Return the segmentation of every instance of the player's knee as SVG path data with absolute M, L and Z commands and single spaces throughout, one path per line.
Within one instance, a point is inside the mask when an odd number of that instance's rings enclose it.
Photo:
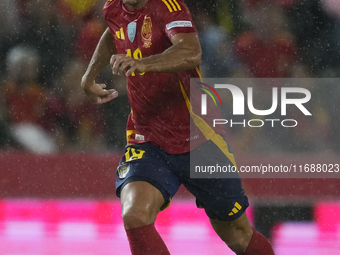
M 129 229 L 143 226 L 148 225 L 154 222 L 156 217 L 156 213 L 149 209 L 143 208 L 145 209 L 135 208 L 133 208 L 133 207 L 122 211 L 122 215 L 123 221 L 125 228 Z
M 223 241 L 227 244 L 229 248 L 235 252 L 237 254 L 243 253 L 247 248 L 252 234 L 252 230 L 244 228 L 240 227 L 242 228 L 236 228 L 232 230 L 231 230 L 229 234 L 224 236 Z
M 242 254 L 247 248 L 250 242 L 253 231 L 245 214 L 244 214 L 236 220 L 228 222 L 229 221 L 221 221 L 210 219 L 213 227 L 216 232 L 220 237 L 228 246 L 232 250 L 237 254 Z

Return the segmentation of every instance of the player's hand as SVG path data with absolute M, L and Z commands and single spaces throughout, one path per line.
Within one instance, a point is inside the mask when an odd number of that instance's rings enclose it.
M 83 77 L 81 85 L 84 90 L 85 94 L 88 96 L 92 103 L 97 104 L 101 104 L 106 103 L 112 100 L 117 97 L 118 97 L 118 92 L 114 89 L 105 90 L 106 86 L 105 84 L 98 84 L 94 82 L 95 81 L 90 82 L 86 80 L 86 77 Z
M 139 59 L 135 59 L 131 57 L 127 56 L 123 54 L 115 54 L 111 56 L 110 63 L 113 73 L 114 74 L 123 75 L 125 70 L 126 71 L 125 76 L 130 76 L 133 72 L 142 73 L 144 72 L 143 68 L 145 68 Z

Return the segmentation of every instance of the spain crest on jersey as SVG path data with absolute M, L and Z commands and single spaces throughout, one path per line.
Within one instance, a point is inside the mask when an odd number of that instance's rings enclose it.
M 142 26 L 141 35 L 144 42 L 143 48 L 148 48 L 152 45 L 151 41 L 152 37 L 152 24 L 151 17 L 145 15 L 144 20 Z

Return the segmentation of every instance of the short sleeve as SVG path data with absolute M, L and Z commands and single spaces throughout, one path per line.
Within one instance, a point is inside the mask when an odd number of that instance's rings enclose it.
M 160 18 L 164 26 L 165 32 L 169 38 L 178 33 L 192 33 L 197 31 L 192 20 L 191 14 L 188 8 L 185 4 L 183 0 L 160 0 L 164 6 L 161 9 Z

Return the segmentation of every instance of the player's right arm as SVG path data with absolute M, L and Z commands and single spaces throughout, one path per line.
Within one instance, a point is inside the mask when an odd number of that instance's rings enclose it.
M 102 104 L 110 101 L 118 96 L 118 92 L 113 89 L 105 90 L 106 84 L 96 84 L 95 80 L 99 73 L 110 63 L 110 59 L 112 55 L 116 53 L 116 49 L 112 35 L 110 32 L 109 28 L 107 28 L 101 37 L 95 50 L 85 73 L 82 78 L 81 85 L 84 91 L 91 101 L 95 104 Z

